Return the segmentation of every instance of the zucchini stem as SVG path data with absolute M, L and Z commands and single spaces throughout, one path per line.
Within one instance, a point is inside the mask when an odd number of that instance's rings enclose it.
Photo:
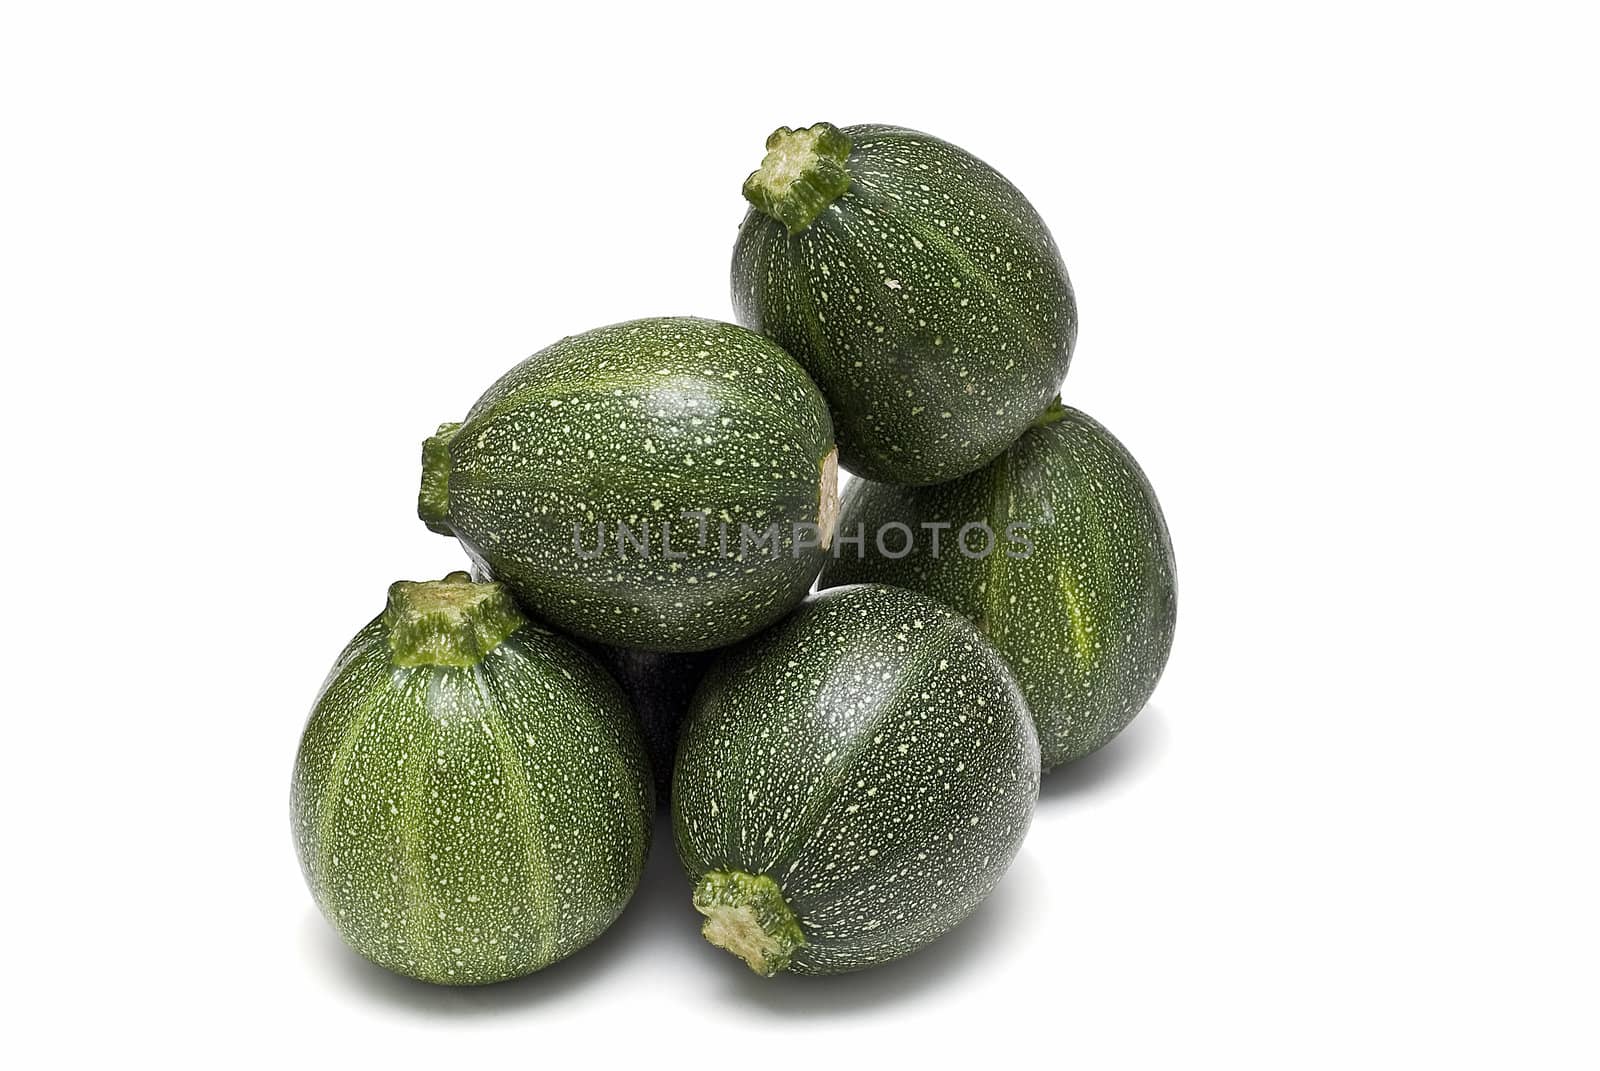
M 1035 428 L 1043 428 L 1060 421 L 1065 417 L 1065 408 L 1058 393 L 1049 404 L 1034 420 L 1031 426 Z
M 836 446 L 822 462 L 820 469 L 819 498 L 819 509 L 816 523 L 820 534 L 820 545 L 825 551 L 831 547 L 836 532 L 840 507 L 838 488 L 838 450 Z
M 443 535 L 455 535 L 449 521 L 448 481 L 450 466 L 449 445 L 462 425 L 458 423 L 440 424 L 436 433 L 424 441 L 422 452 L 422 472 L 418 500 L 418 515 L 430 530 Z
M 706 917 L 701 933 L 709 942 L 738 956 L 756 973 L 770 978 L 788 965 L 795 951 L 806 943 L 804 933 L 785 901 L 778 883 L 766 875 L 753 875 L 740 871 L 712 871 L 704 875 L 696 885 L 693 898 L 694 908 Z
M 506 587 L 496 582 L 475 583 L 467 572 L 457 571 L 438 581 L 400 581 L 390 585 L 386 610 L 382 617 L 394 665 L 401 667 L 436 666 L 473 667 L 527 621 Z
M 801 130 L 781 127 L 766 140 L 767 151 L 759 169 L 746 178 L 743 188 L 744 197 L 759 210 L 786 226 L 791 235 L 804 230 L 832 203 L 850 188 L 851 179 L 845 165 L 851 148 L 849 138 L 831 124 L 819 123 Z

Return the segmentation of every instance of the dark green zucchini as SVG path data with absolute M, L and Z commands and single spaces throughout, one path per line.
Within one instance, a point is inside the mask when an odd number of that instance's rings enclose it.
M 1006 453 L 983 470 L 955 482 L 914 489 L 859 480 L 852 483 L 842 507 L 840 555 L 824 570 L 823 587 L 872 581 L 899 585 L 932 595 L 970 617 L 1006 657 L 1025 693 L 1038 730 L 1046 770 L 1104 746 L 1134 718 L 1152 694 L 1170 653 L 1175 623 L 1176 585 L 1172 543 L 1152 486 L 1125 447 L 1087 414 L 1056 404 Z M 897 527 L 880 544 L 876 534 L 898 524 L 915 537 L 910 553 L 895 558 L 908 543 Z M 963 546 L 957 540 L 968 525 L 972 527 Z
M 1038 790 L 1039 747 L 1023 698 L 1003 660 L 965 619 L 923 595 L 873 584 L 820 593 L 771 630 L 719 657 L 696 694 L 675 767 L 672 806 L 677 843 L 707 940 L 742 957 L 757 972 L 839 973 L 879 964 L 917 949 L 955 926 L 981 902 L 1005 872 L 1029 825 Z
M 688 318 L 659 318 L 622 323 L 564 339 L 527 359 L 491 386 L 460 425 L 446 425 L 424 445 L 419 513 L 433 530 L 457 536 L 475 562 L 508 586 L 531 611 L 574 635 L 610 645 L 665 650 L 704 650 L 733 642 L 777 620 L 807 593 L 825 558 L 837 509 L 837 455 L 825 403 L 801 368 L 772 342 L 733 325 Z
M 620 690 L 600 666 L 566 639 L 528 622 L 503 586 L 455 574 L 436 582 L 394 584 L 384 613 L 361 630 L 341 654 L 316 701 L 297 754 L 292 789 L 292 821 L 300 861 L 319 908 L 353 949 L 384 968 L 431 982 L 455 985 L 488 983 L 527 974 L 565 957 L 593 940 L 621 913 L 640 878 L 651 835 L 651 788 L 639 736 Z
M 681 728 L 696 689 L 714 654 L 710 652 L 660 652 L 595 645 L 596 654 L 611 671 L 629 699 L 640 724 L 646 751 L 655 777 L 658 804 L 664 805 L 668 802 L 673 764 Z
M 954 479 L 983 466 L 1012 444 L 1055 395 L 1069 364 L 1079 324 L 1073 290 L 1055 242 L 1028 200 L 998 172 L 960 148 L 928 135 L 892 126 L 866 125 L 839 129 L 823 122 L 801 131 L 782 127 L 767 140 L 768 155 L 743 188 L 750 203 L 733 255 L 732 294 L 738 322 L 773 338 L 799 360 L 819 385 L 832 410 L 842 463 L 852 472 L 879 481 L 918 485 Z

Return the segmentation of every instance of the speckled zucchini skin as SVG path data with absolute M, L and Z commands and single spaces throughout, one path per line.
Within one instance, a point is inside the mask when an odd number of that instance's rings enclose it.
M 1078 325 L 1074 293 L 1056 243 L 1027 199 L 999 173 L 962 149 L 925 134 L 892 126 L 863 125 L 842 128 L 849 141 L 849 188 L 797 234 L 755 207 L 744 217 L 732 260 L 732 295 L 737 321 L 780 342 L 814 377 L 832 409 L 842 464 L 857 475 L 893 483 L 924 484 L 955 479 L 987 463 L 1010 446 L 1058 390 L 1070 362 Z
M 772 342 L 731 324 L 688 318 L 657 318 L 620 323 L 561 340 L 520 363 L 490 388 L 448 440 L 447 516 L 436 526 L 457 536 L 474 560 L 511 588 L 530 611 L 574 635 L 612 645 L 662 650 L 704 650 L 734 642 L 777 620 L 806 595 L 826 556 L 822 546 L 795 551 L 794 523 L 820 524 L 826 544 L 837 503 L 832 425 L 823 399 L 800 367 Z M 759 533 L 776 524 L 779 536 L 770 553 L 753 550 L 739 561 L 741 524 Z M 617 553 L 616 525 L 650 529 L 649 554 Z M 596 524 L 603 524 L 609 543 L 607 552 L 585 560 L 575 549 L 575 525 L 581 546 L 596 549 Z M 667 559 L 658 535 L 664 522 L 670 525 L 673 559 Z M 706 516 L 704 543 L 701 523 L 685 512 Z M 726 553 L 718 533 L 730 533 Z
M 669 798 L 672 770 L 681 729 L 697 686 L 714 656 L 714 652 L 660 652 L 595 645 L 595 653 L 611 672 L 628 698 L 640 725 L 646 752 L 655 778 L 658 804 L 665 805 Z
M 1006 657 L 1026 695 L 1036 723 L 1046 769 L 1097 750 L 1122 730 L 1146 704 L 1165 666 L 1173 639 L 1177 601 L 1172 542 L 1152 487 L 1130 453 L 1104 427 L 1080 411 L 1059 406 L 990 466 L 956 482 L 917 489 L 856 480 L 847 491 L 841 514 L 841 533 L 848 535 L 863 523 L 869 533 L 897 520 L 920 534 L 914 553 L 895 560 L 882 555 L 870 536 L 859 559 L 852 543 L 825 569 L 822 586 L 874 582 L 895 584 L 930 594 L 970 617 Z M 999 538 L 996 551 L 984 558 L 968 558 L 953 545 L 957 532 L 970 522 L 986 522 Z M 1008 558 L 1005 531 L 1013 522 L 1027 525 L 1033 553 L 1027 559 Z M 936 558 L 924 524 L 950 521 Z M 984 545 L 980 531 L 968 536 L 973 551 Z M 897 536 L 888 542 L 892 552 L 902 547 Z
M 292 789 L 292 823 L 302 868 L 321 911 L 355 950 L 382 967 L 430 982 L 457 985 L 490 983 L 534 972 L 588 944 L 618 917 L 639 881 L 651 835 L 652 793 L 638 732 L 615 683 L 598 664 L 564 638 L 525 624 L 473 667 L 395 666 L 380 617 L 358 633 L 340 656 L 317 699 L 297 754 Z
M 799 973 L 827 974 L 869 967 L 908 953 L 944 934 L 977 907 L 1006 871 L 1029 824 L 1038 792 L 1039 748 L 1021 693 L 1003 661 L 966 620 L 923 595 L 876 585 L 821 592 L 770 631 L 728 652 L 714 665 L 696 695 L 675 768 L 672 810 L 680 858 L 692 879 L 725 869 L 776 880 L 806 940 L 786 966 Z

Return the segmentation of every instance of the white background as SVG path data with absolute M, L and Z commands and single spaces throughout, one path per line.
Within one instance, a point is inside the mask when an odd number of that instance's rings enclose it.
M 698 5 L 12 4 L 0 20 L 0 294 L 5 420 L 5 941 L 11 1066 L 150 1057 L 171 1066 L 372 1064 L 522 1067 L 648 1059 L 656 1064 L 1041 1062 L 1076 1067 L 1597 1066 L 1595 555 L 1597 212 L 1595 30 L 1587 4 L 922 4 Z M 968 147 L 1019 183 L 1054 229 L 1077 288 L 1083 328 L 1065 394 L 1130 445 L 1162 495 L 1182 581 L 1176 650 L 1151 707 L 1110 749 L 1049 779 L 1022 856 L 989 904 L 945 941 L 896 965 L 844 978 L 760 980 L 702 942 L 666 838 L 624 919 L 592 948 L 530 980 L 469 992 L 389 977 L 347 952 L 315 912 L 294 860 L 286 809 L 293 749 L 314 692 L 342 643 L 379 609 L 390 580 L 439 576 L 462 559 L 413 518 L 419 441 L 518 359 L 565 334 L 644 314 L 730 315 L 726 275 L 746 175 L 776 124 L 908 124 Z

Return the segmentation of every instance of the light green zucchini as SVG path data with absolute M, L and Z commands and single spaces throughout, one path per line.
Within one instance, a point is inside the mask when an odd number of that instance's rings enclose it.
M 503 586 L 455 573 L 441 581 L 394 584 L 384 613 L 360 631 L 339 657 L 317 700 L 299 746 L 292 786 L 292 824 L 302 868 L 319 908 L 348 944 L 363 956 L 395 972 L 442 985 L 482 984 L 522 976 L 563 958 L 592 941 L 617 918 L 639 881 L 651 834 L 653 792 L 637 729 L 616 684 L 594 660 L 563 638 L 528 622 Z

